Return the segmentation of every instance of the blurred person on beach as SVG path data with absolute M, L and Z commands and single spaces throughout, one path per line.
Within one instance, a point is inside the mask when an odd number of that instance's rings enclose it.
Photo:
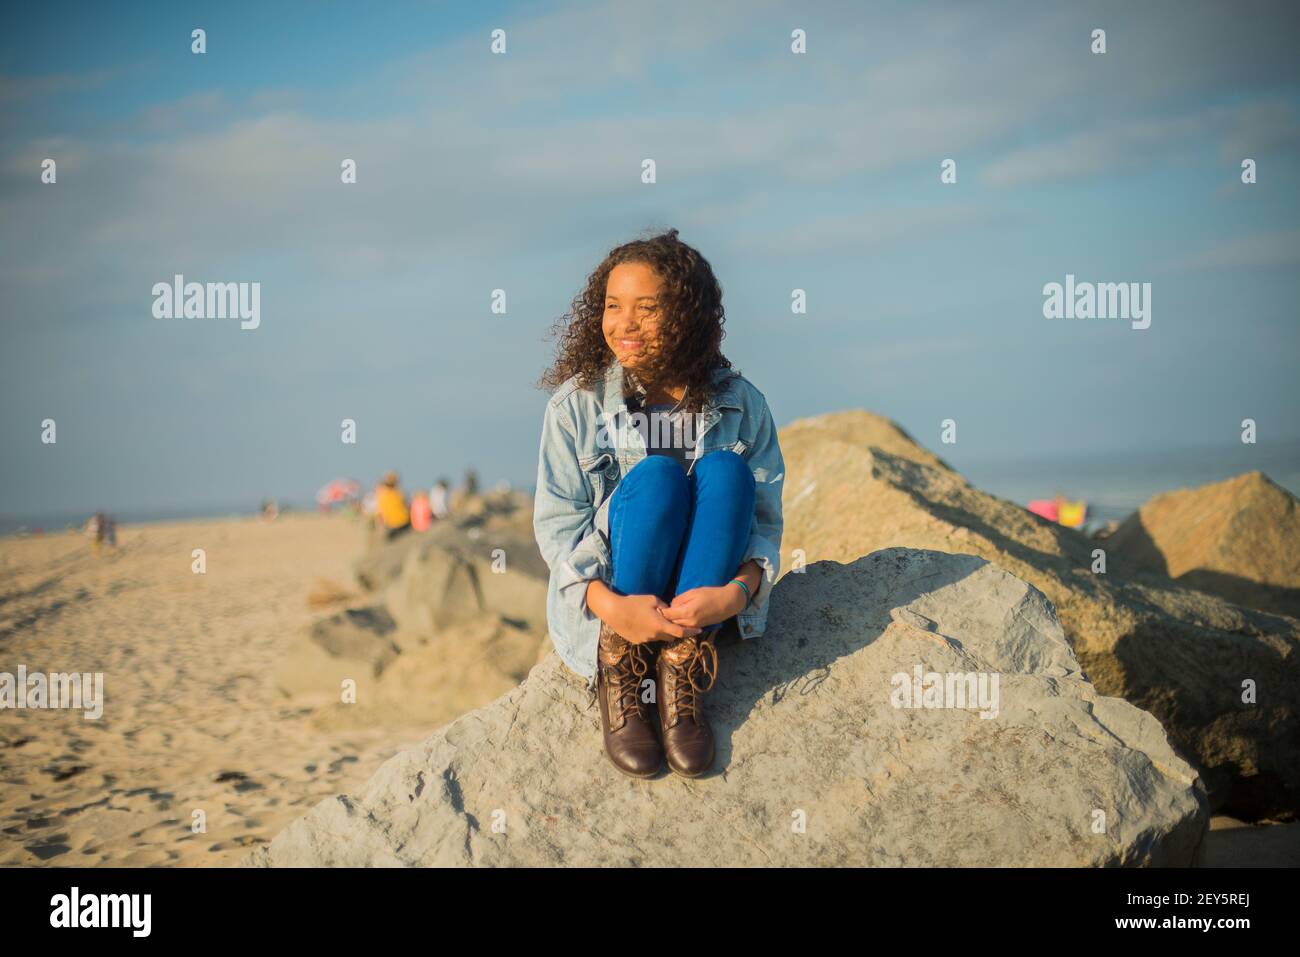
M 556 323 L 557 357 L 539 384 L 553 391 L 544 413 L 534 511 L 534 532 L 550 571 L 547 620 L 552 640 L 564 664 L 596 685 L 605 753 L 620 772 L 642 778 L 656 775 L 664 762 L 679 775 L 695 778 L 709 770 L 716 746 L 701 700 L 717 677 L 716 638 L 756 637 L 765 631 L 768 594 L 779 572 L 784 465 L 771 412 L 762 393 L 735 370 L 721 352 L 724 318 L 721 288 L 704 256 L 680 240 L 676 230 L 614 248 L 592 274 L 568 313 Z M 648 702 L 642 692 L 647 680 L 656 688 Z
M 386 533 L 387 539 L 392 539 L 410 529 L 410 514 L 406 499 L 400 489 L 397 473 L 389 471 L 384 477 L 381 483 L 375 490 L 376 500 L 376 522 Z
M 86 522 L 85 533 L 91 540 L 92 553 L 99 555 L 104 547 L 116 548 L 117 543 L 115 522 L 102 512 L 97 512 Z
M 412 496 L 410 508 L 410 523 L 413 530 L 420 532 L 426 531 L 431 526 L 433 513 L 428 495 L 421 490 L 417 490 Z
M 471 498 L 478 494 L 478 490 L 479 486 L 477 472 L 472 468 L 468 468 L 465 473 L 462 486 L 462 492 L 465 498 Z
M 449 484 L 445 478 L 439 478 L 430 491 L 429 500 L 433 517 L 439 521 L 445 520 L 449 515 Z

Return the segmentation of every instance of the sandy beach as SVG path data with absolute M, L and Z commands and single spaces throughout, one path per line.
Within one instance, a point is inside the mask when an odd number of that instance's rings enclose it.
M 351 589 L 350 562 L 358 551 L 362 530 L 347 518 L 303 514 L 268 522 L 253 518 L 122 527 L 117 551 L 94 556 L 84 535 L 69 533 L 0 541 L 0 671 L 104 673 L 103 717 L 89 721 L 81 711 L 42 709 L 0 710 L 0 865 L 229 865 L 322 799 L 364 782 L 387 757 L 433 729 L 389 723 L 356 728 L 291 703 L 276 691 L 271 674 L 291 641 L 322 611 L 309 607 L 307 596 L 322 578 Z M 191 571 L 195 548 L 206 550 L 206 574 Z M 205 816 L 206 833 L 192 831 L 195 810 Z

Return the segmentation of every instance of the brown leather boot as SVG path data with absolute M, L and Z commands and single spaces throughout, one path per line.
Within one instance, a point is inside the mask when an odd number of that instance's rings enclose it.
M 657 661 L 658 705 L 664 752 L 669 766 L 674 772 L 686 777 L 698 777 L 709 769 L 714 759 L 715 750 L 713 733 L 704 716 L 701 697 L 712 688 L 717 672 L 717 657 L 711 636 L 683 637 L 661 647 Z
M 605 750 L 612 763 L 625 774 L 640 778 L 652 777 L 662 768 L 663 750 L 655 730 L 652 707 L 642 701 L 641 682 L 650 673 L 648 650 L 641 645 L 630 643 L 602 622 L 598 649 L 597 690 Z

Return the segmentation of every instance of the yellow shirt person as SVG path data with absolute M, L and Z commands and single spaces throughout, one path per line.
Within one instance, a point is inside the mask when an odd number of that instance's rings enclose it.
M 376 500 L 377 512 L 384 527 L 390 530 L 400 529 L 408 525 L 410 520 L 409 510 L 405 498 L 397 485 L 398 479 L 396 473 L 389 473 L 376 491 Z

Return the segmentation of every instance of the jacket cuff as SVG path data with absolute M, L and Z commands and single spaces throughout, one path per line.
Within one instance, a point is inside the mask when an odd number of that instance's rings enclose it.
M 779 551 L 774 544 L 761 535 L 753 533 L 746 548 L 742 564 L 752 560 L 758 562 L 763 569 L 760 581 L 750 602 L 751 606 L 757 605 L 761 599 L 765 605 L 771 589 L 774 585 L 780 569 L 780 556 Z
M 748 606 L 737 615 L 740 637 L 745 639 L 762 635 L 765 629 L 769 596 L 780 569 L 780 554 L 773 542 L 756 533 L 751 535 L 742 563 L 755 560 L 760 566 L 763 573 Z
M 587 607 L 585 594 L 587 583 L 594 579 L 609 581 L 611 566 L 608 544 L 600 530 L 594 530 L 581 540 L 567 559 L 562 563 L 557 571 L 557 590 L 565 595 L 566 600 L 586 614 L 592 614 Z M 573 589 L 579 590 L 575 596 Z

